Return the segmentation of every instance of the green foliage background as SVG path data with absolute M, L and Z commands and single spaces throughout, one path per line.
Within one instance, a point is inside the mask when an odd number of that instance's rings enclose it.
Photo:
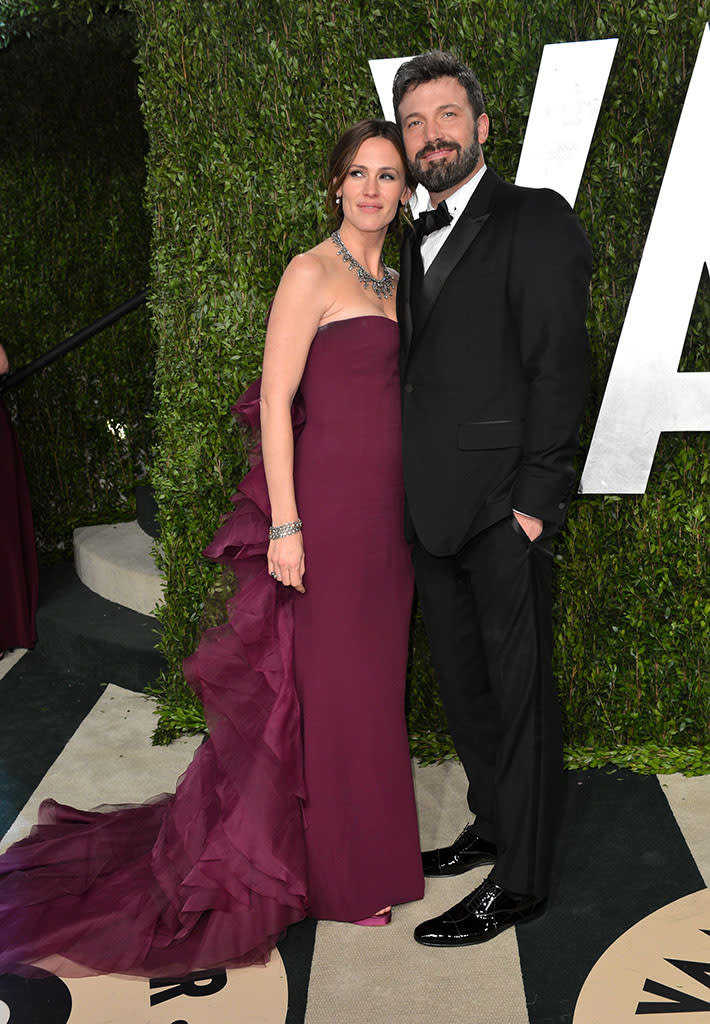
M 157 355 L 155 398 L 156 456 L 151 470 L 160 508 L 167 592 L 161 615 L 168 672 L 161 682 L 162 713 L 158 740 L 201 725 L 201 713 L 182 683 L 181 660 L 196 644 L 205 594 L 228 586 L 198 554 L 209 539 L 244 466 L 243 453 L 228 407 L 259 371 L 266 309 L 284 266 L 292 255 L 316 243 L 328 231 L 323 209 L 325 156 L 343 126 L 380 110 L 366 59 L 410 54 L 434 46 L 454 50 L 475 68 L 482 82 L 493 127 L 486 158 L 505 178 L 514 178 L 542 50 L 546 43 L 619 36 L 619 44 L 577 203 L 596 255 L 590 321 L 595 380 L 582 442 L 588 444 L 629 298 L 709 8 L 696 0 L 550 0 L 540 5 L 517 0 L 391 0 L 234 3 L 230 0 L 124 0 L 136 21 L 143 113 L 150 144 L 147 162 L 147 206 L 152 217 L 151 288 Z M 663 437 L 647 492 L 642 497 L 583 497 L 573 504 L 568 527 L 556 548 L 556 671 L 565 712 L 570 764 L 592 764 L 611 757 L 624 764 L 697 769 L 710 765 L 707 739 L 710 665 L 707 500 L 710 459 L 707 434 Z M 428 759 L 450 752 L 419 622 L 414 621 L 409 716 L 414 750 Z M 703 273 L 681 368 L 708 371 L 710 287 Z M 86 10 L 91 4 L 63 2 L 60 6 Z
M 162 615 L 170 673 L 165 682 L 162 737 L 193 723 L 198 715 L 180 681 L 179 662 L 196 641 L 200 610 L 214 573 L 199 557 L 242 469 L 242 454 L 227 408 L 258 371 L 266 308 L 288 258 L 324 237 L 324 160 L 340 129 L 362 116 L 380 113 L 366 58 L 397 56 L 436 46 L 456 51 L 479 72 L 494 126 L 486 157 L 506 178 L 514 177 L 544 43 L 620 36 L 619 46 L 577 205 L 596 254 L 590 322 L 595 380 L 584 438 L 588 441 L 616 344 L 708 10 L 687 0 L 597 3 L 431 0 L 296 4 L 182 0 L 161 8 L 146 0 L 130 0 L 138 20 L 144 110 L 151 143 L 147 194 L 155 211 L 152 277 L 158 343 L 158 458 L 153 471 L 161 510 L 168 591 Z M 608 748 L 654 742 L 665 749 L 706 744 L 710 705 L 707 678 L 710 665 L 707 507 L 708 445 L 706 435 L 663 438 L 645 497 L 587 498 L 574 502 L 568 531 L 557 547 L 557 674 L 566 714 L 568 739 L 583 762 L 585 745 Z M 425 644 L 418 624 L 414 627 L 409 720 L 415 748 L 426 757 L 446 752 L 448 743 L 428 669 Z M 707 329 L 710 295 L 704 276 L 683 362 L 686 369 L 709 369 Z
M 126 13 L 93 19 L 54 16 L 28 36 L 18 34 L 0 54 L 0 337 L 14 368 L 19 368 L 144 288 L 148 278 L 149 224 L 143 200 L 147 143 L 137 96 L 135 24 Z M 72 527 L 134 516 L 134 483 L 150 451 L 154 351 L 147 312 L 143 308 L 5 395 L 15 417 L 30 484 L 38 545 L 44 557 L 60 556 L 70 547 Z M 123 426 L 124 439 L 107 429 L 108 421 Z

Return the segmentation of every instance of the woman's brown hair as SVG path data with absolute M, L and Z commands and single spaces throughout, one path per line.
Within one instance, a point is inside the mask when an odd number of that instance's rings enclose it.
M 393 144 L 402 162 L 406 183 L 413 191 L 416 184 L 410 173 L 399 128 L 393 122 L 377 119 L 365 119 L 348 128 L 340 137 L 331 151 L 328 167 L 327 208 L 339 227 L 343 219 L 342 207 L 336 203 L 336 196 L 340 189 L 361 145 L 369 138 L 385 138 Z M 390 225 L 390 231 L 397 225 L 399 211 Z

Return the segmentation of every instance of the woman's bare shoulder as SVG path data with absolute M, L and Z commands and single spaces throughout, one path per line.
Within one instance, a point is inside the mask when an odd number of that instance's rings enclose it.
M 305 325 L 314 324 L 314 331 L 330 305 L 332 263 L 329 259 L 327 241 L 297 255 L 291 259 L 283 274 L 274 299 L 270 324 L 277 320 L 291 329 L 294 318 Z
M 311 249 L 297 255 L 291 260 L 284 272 L 295 278 L 302 279 L 306 283 L 309 279 L 313 279 L 327 275 L 332 265 L 332 245 L 328 238 Z

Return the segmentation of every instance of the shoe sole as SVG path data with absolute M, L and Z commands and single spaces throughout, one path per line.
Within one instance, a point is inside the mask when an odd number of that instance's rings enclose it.
M 356 925 L 366 927 L 390 925 L 392 918 L 391 910 L 389 913 L 376 915 L 363 919 L 351 922 Z

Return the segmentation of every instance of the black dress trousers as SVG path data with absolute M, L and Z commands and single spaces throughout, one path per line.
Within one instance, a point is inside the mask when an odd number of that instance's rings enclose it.
M 483 530 L 453 556 L 433 556 L 415 539 L 413 554 L 417 587 L 449 729 L 469 780 L 469 805 L 481 837 L 497 842 L 498 855 L 492 878 L 509 890 L 544 898 L 547 894 L 562 788 L 562 748 L 560 710 L 552 673 L 551 581 L 552 555 L 545 535 L 532 543 L 512 515 Z

